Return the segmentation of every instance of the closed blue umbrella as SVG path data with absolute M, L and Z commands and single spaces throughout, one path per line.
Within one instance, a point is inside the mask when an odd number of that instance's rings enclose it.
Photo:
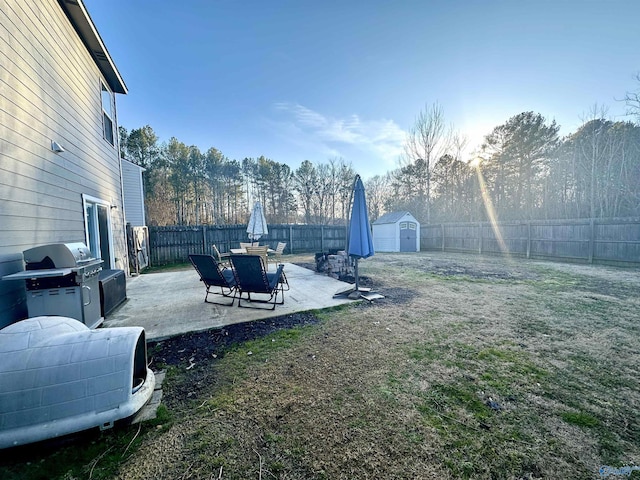
M 359 259 L 367 258 L 374 255 L 374 250 L 372 236 L 368 216 L 365 192 L 364 186 L 359 175 L 356 175 L 353 192 L 353 201 L 349 229 L 349 239 L 347 252 L 355 261 L 355 268 L 354 273 L 356 290 L 359 290 L 358 263 Z

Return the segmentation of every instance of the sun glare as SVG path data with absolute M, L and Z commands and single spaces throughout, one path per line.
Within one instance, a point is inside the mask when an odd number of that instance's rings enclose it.
M 477 160 L 476 171 L 484 205 L 497 241 L 501 250 L 507 256 L 509 252 L 501 233 L 494 207 L 489 194 L 487 188 L 481 169 L 477 168 L 480 163 L 478 158 L 474 158 L 473 163 Z

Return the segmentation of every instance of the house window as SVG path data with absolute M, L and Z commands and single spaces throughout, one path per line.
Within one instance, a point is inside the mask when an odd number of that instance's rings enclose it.
M 103 128 L 103 135 L 105 140 L 109 142 L 113 147 L 114 143 L 114 112 L 115 110 L 114 95 L 105 84 L 101 82 L 101 98 L 102 106 Z

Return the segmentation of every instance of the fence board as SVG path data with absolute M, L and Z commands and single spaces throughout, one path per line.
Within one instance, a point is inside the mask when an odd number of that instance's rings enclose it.
M 421 225 L 421 250 L 432 250 L 493 254 L 505 254 L 525 257 L 603 263 L 640 264 L 640 219 L 586 219 L 555 221 L 501 222 L 497 224 L 504 247 L 500 243 L 492 225 L 487 222 Z M 211 245 L 215 243 L 221 252 L 227 252 L 243 241 L 247 241 L 246 225 L 206 226 L 193 226 L 149 227 L 149 241 L 151 266 L 187 261 L 189 253 L 212 253 Z M 346 249 L 346 226 L 324 225 L 280 225 L 269 225 L 269 234 L 261 239 L 261 243 L 275 249 L 279 241 L 287 243 L 286 253 L 325 252 Z
M 640 218 L 626 219 L 586 219 L 551 221 L 501 222 L 494 226 L 488 222 L 476 223 L 434 224 L 421 226 L 421 250 L 433 250 L 495 254 L 505 254 L 530 258 L 541 258 L 603 263 L 640 264 Z
M 149 227 L 151 265 L 161 265 L 184 262 L 188 261 L 188 255 L 192 253 L 207 254 L 212 254 L 212 245 L 215 244 L 221 253 L 227 252 L 232 248 L 237 248 L 240 242 L 248 241 L 246 230 L 246 225 L 201 225 L 199 226 L 166 226 L 162 227 L 154 226 Z M 334 250 L 343 250 L 346 246 L 346 227 L 333 225 L 283 225 L 268 225 L 269 234 L 260 239 L 260 243 L 275 249 L 280 241 L 288 244 L 284 253 L 319 252 L 328 252 Z

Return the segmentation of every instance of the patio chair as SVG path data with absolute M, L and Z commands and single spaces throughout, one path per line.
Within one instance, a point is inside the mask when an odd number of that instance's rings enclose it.
M 190 254 L 189 259 L 198 273 L 201 281 L 205 284 L 206 288 L 205 302 L 228 306 L 233 306 L 237 290 L 236 281 L 233 272 L 230 268 L 221 267 L 220 263 L 211 255 L 195 254 Z M 231 303 L 222 303 L 207 300 L 210 293 L 220 295 L 224 297 L 231 297 Z M 211 287 L 218 287 L 221 292 L 211 291 Z
M 264 262 L 266 268 L 268 271 L 268 245 L 262 246 L 249 246 L 245 248 L 247 254 L 252 255 L 260 255 Z
M 270 258 L 273 263 L 278 263 L 280 260 L 287 244 L 286 242 L 278 242 L 277 246 L 275 250 L 271 252 L 270 257 Z
M 276 249 L 269 256 L 269 260 L 273 263 L 279 263 L 282 255 L 287 244 L 286 242 L 278 242 Z M 289 286 L 287 278 L 283 270 L 282 277 L 282 282 L 284 286 L 284 290 L 289 290 Z
M 251 308 L 264 308 L 255 306 L 242 305 L 243 298 L 243 294 L 247 294 L 246 301 L 257 304 L 264 303 L 271 305 L 271 310 L 274 310 L 277 304 L 281 305 L 284 304 L 284 290 L 282 281 L 282 277 L 284 265 L 280 264 L 275 273 L 268 273 L 266 269 L 266 265 L 260 255 L 240 254 L 242 255 L 231 255 L 230 258 L 232 264 L 235 277 L 239 300 L 238 307 Z M 269 295 L 269 299 L 256 298 L 252 298 L 251 294 Z M 281 300 L 278 302 L 278 294 L 281 294 Z
M 246 250 L 247 247 L 257 246 L 259 245 L 258 242 L 252 242 L 254 243 L 248 242 L 240 242 L 240 248 L 242 248 Z
M 212 244 L 212 248 L 215 257 L 219 263 L 225 266 L 230 266 L 230 262 L 229 259 L 230 253 L 227 253 L 221 254 L 219 250 L 215 244 Z

